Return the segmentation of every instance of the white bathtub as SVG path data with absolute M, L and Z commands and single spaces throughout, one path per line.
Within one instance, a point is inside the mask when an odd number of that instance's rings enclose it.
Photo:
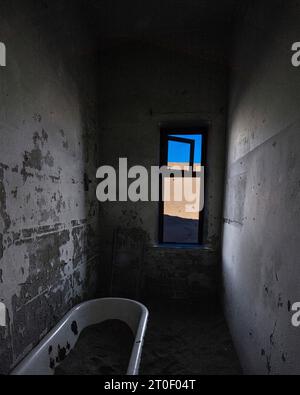
M 59 365 L 60 361 L 59 354 L 63 357 L 74 347 L 82 330 L 87 327 L 111 319 L 117 319 L 126 323 L 132 329 L 135 338 L 126 375 L 138 375 L 144 337 L 148 318 L 148 312 L 147 308 L 138 302 L 126 299 L 114 298 L 104 298 L 85 302 L 73 308 L 23 360 L 11 373 L 13 375 L 53 375 L 55 367 Z

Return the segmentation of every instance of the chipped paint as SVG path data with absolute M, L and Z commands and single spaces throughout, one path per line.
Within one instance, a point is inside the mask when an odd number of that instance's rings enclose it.
M 22 20 L 9 12 L 9 5 L 4 5 L 0 17 L 1 27 L 19 26 L 28 38 L 26 62 L 23 57 L 23 48 L 16 36 L 10 50 L 10 66 L 7 70 L 6 79 L 0 87 L 1 107 L 0 137 L 1 141 L 0 188 L 0 300 L 6 307 L 6 327 L 0 327 L 0 373 L 8 373 L 73 306 L 96 293 L 96 269 L 99 258 L 99 249 L 97 245 L 98 223 L 98 205 L 95 201 L 94 163 L 87 164 L 87 156 L 99 158 L 99 153 L 95 151 L 98 127 L 95 79 L 96 71 L 94 59 L 79 60 L 75 69 L 67 44 L 62 42 L 60 48 L 55 44 L 53 53 L 42 50 L 40 43 L 52 39 L 48 31 L 37 28 L 28 22 L 35 13 L 35 2 L 29 0 L 25 7 L 22 1 L 17 1 Z M 65 28 L 69 30 L 70 24 L 80 22 L 80 12 L 77 17 L 65 18 Z M 55 21 L 56 6 L 43 16 Z M 49 59 L 58 59 L 61 66 L 59 73 Z M 65 344 L 61 349 L 52 353 L 51 358 L 57 353 L 62 357 Z M 81 36 L 83 41 L 88 34 L 85 30 Z M 85 184 L 89 185 L 89 192 L 85 191 Z M 65 45 L 66 51 L 61 48 Z

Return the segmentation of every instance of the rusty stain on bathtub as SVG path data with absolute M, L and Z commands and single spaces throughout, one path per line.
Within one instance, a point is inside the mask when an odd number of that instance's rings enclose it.
M 73 321 L 71 325 L 71 329 L 75 336 L 79 335 L 78 334 L 78 326 L 76 321 Z

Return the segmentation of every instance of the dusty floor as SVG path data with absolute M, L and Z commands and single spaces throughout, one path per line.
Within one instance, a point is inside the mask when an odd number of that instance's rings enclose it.
M 183 375 L 187 374 L 208 375 L 234 375 L 241 374 L 239 362 L 233 346 L 229 332 L 225 321 L 221 312 L 211 311 L 201 311 L 197 306 L 178 302 L 174 302 L 164 306 L 157 303 L 148 306 L 150 311 L 150 315 L 146 337 L 143 352 L 140 374 L 169 375 Z
M 129 327 L 123 322 L 116 320 L 110 320 L 99 324 L 91 326 L 83 330 L 74 348 L 67 357 L 55 370 L 55 375 L 121 375 L 126 373 L 133 344 L 134 337 Z

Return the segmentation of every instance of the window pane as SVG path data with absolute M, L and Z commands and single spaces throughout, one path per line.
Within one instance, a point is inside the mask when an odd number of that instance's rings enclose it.
M 189 163 L 190 159 L 190 144 L 173 141 L 169 141 L 168 144 L 168 165 L 170 165 L 173 163 L 178 163 L 176 164 L 183 163 Z
M 176 137 L 183 138 L 191 140 L 194 140 L 195 144 L 194 159 L 194 163 L 197 164 L 201 164 L 202 156 L 202 135 L 198 134 L 188 135 L 190 134 L 186 135 L 170 135 L 170 137 Z M 181 154 L 182 156 L 182 157 L 186 158 L 186 156 L 184 156 L 179 152 L 180 153 L 176 153 L 176 157 L 172 155 L 173 159 L 177 158 L 181 159 Z M 187 162 L 189 162 L 189 145 L 185 148 L 188 149 L 188 153 Z M 170 156 L 170 151 L 168 151 L 168 155 Z

